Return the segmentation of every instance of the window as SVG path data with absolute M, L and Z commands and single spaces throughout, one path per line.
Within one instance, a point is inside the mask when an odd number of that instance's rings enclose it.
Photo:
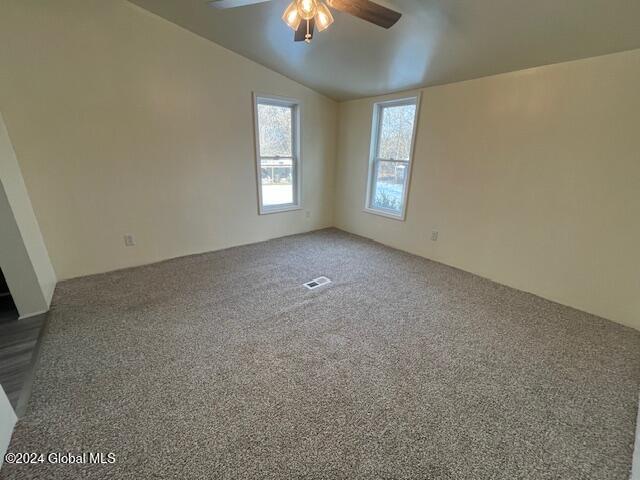
M 258 194 L 260 214 L 280 212 L 300 208 L 300 176 L 299 133 L 300 115 L 298 102 L 287 99 L 254 95 Z
M 374 104 L 373 113 L 371 148 L 369 165 L 366 202 L 365 211 L 404 220 L 405 214 L 417 117 L 419 101 L 419 96 L 409 98 L 378 103 Z

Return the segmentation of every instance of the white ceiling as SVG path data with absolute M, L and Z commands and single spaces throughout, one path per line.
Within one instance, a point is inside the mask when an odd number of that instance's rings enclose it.
M 138 5 L 223 46 L 285 75 L 337 100 L 344 100 L 425 86 L 447 83 L 531 67 L 631 49 L 640 48 L 640 0 L 382 0 L 378 2 L 404 14 L 395 26 L 387 30 L 334 10 L 335 22 L 329 29 L 316 34 L 311 45 L 293 42 L 293 32 L 280 20 L 289 0 L 272 0 L 266 3 L 226 10 L 210 8 L 205 0 L 129 0 Z

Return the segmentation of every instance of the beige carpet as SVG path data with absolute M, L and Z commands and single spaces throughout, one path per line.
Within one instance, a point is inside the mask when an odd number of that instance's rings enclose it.
M 287 478 L 554 479 L 628 479 L 631 464 L 640 377 L 640 332 L 336 230 L 327 230 L 61 283 L 57 289 L 27 414 L 19 423 L 9 450 L 13 452 L 114 452 L 117 462 L 109 465 L 4 465 L 0 477 L 9 479 L 128 478 L 134 479 Z M 313 292 L 300 284 L 324 274 L 334 283 Z

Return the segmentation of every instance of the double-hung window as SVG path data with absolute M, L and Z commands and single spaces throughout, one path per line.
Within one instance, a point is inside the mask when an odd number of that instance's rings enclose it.
M 254 109 L 256 145 L 257 176 L 259 207 L 259 214 L 265 214 L 286 211 L 300 208 L 301 183 L 300 178 L 300 107 L 297 101 L 283 98 L 254 95 Z
M 410 174 L 419 103 L 420 96 L 375 103 L 373 109 L 372 133 L 365 211 L 397 219 L 404 220 L 405 216 Z

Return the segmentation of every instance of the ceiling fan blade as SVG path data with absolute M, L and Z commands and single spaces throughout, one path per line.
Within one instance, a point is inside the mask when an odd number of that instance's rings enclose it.
M 209 6 L 218 9 L 226 9 L 239 7 L 251 5 L 265 2 L 271 0 L 214 0 L 208 2 Z
M 301 41 L 305 41 L 306 37 L 307 29 L 307 21 L 303 20 L 300 24 L 294 35 L 294 41 L 298 42 Z M 311 36 L 309 40 L 311 40 L 313 37 L 315 22 L 313 18 L 309 20 L 309 33 Z
M 396 23 L 401 18 L 402 14 L 378 4 L 370 0 L 327 0 L 328 5 L 333 8 L 342 12 L 348 13 L 369 22 L 388 29 Z

